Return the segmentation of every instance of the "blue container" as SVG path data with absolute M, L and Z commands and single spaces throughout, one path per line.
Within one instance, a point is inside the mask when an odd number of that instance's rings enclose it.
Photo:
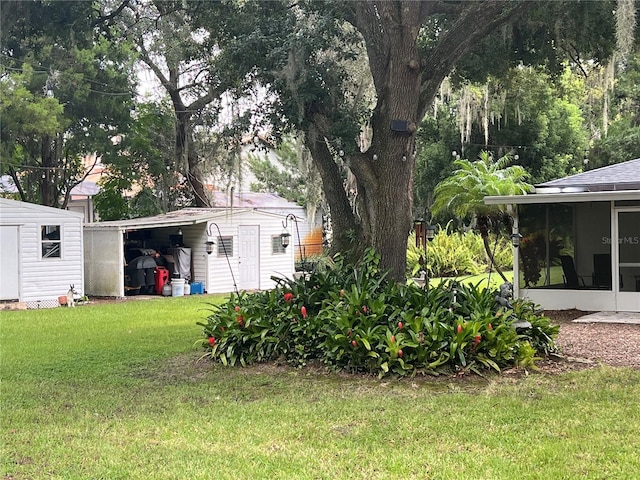
M 190 284 L 191 288 L 191 292 L 190 290 L 191 295 L 198 294 L 203 294 L 204 292 L 204 287 L 202 282 L 194 282 Z

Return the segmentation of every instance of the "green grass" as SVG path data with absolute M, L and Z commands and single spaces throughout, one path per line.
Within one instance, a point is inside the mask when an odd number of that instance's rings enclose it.
M 464 284 L 480 285 L 481 288 L 485 288 L 490 284 L 492 288 L 498 289 L 504 282 L 503 280 L 497 272 L 493 271 L 491 274 L 485 273 L 474 275 L 467 275 L 456 277 L 443 277 L 431 278 L 429 282 L 430 286 L 436 286 L 443 282 L 445 282 L 454 280 Z M 513 282 L 513 271 L 503 271 L 504 274 L 508 281 Z
M 208 297 L 198 296 L 81 306 L 77 308 L 2 313 L 0 317 L 0 423 L 1 429 L 0 478 L 5 479 L 391 479 L 630 479 L 640 471 L 640 408 L 640 371 L 606 368 L 557 376 L 533 374 L 523 378 L 382 380 L 264 366 L 236 370 L 197 361 L 202 352 L 192 346 L 201 333 L 195 322 L 205 317 Z

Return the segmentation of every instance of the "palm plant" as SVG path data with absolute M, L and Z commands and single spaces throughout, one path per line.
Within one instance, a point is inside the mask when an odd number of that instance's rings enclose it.
M 485 250 L 490 261 L 505 282 L 507 280 L 500 268 L 496 265 L 489 243 L 489 234 L 491 226 L 499 227 L 500 222 L 510 218 L 506 209 L 506 205 L 485 205 L 484 196 L 495 196 L 525 194 L 533 190 L 533 186 L 525 181 L 530 176 L 522 166 L 510 165 L 512 158 L 506 154 L 495 162 L 489 152 L 481 151 L 478 161 L 472 162 L 466 159 L 458 159 L 453 162 L 457 168 L 450 177 L 440 182 L 435 188 L 432 212 L 436 214 L 441 211 L 446 210 L 460 218 L 470 216 L 474 218 L 476 226 L 483 240 Z

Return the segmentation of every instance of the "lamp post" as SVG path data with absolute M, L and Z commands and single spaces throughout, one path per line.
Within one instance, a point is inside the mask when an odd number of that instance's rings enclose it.
M 429 287 L 428 258 L 428 250 L 427 243 L 431 241 L 435 236 L 435 226 L 432 225 L 420 219 L 414 221 L 414 228 L 416 235 L 416 246 L 418 247 L 422 246 L 424 248 L 425 258 L 420 257 L 419 262 L 423 266 L 425 274 L 425 286 L 428 291 Z
M 291 236 L 288 231 L 288 222 L 290 218 L 295 226 L 298 242 L 299 252 L 303 267 L 304 270 L 306 262 L 304 251 L 304 247 L 302 245 L 300 237 L 298 225 L 298 221 L 297 217 L 293 213 L 288 213 L 282 223 L 284 230 L 282 234 L 280 235 L 281 239 L 281 245 L 285 250 L 289 245 Z
M 221 239 L 222 235 L 219 227 L 216 223 L 212 222 L 208 226 L 206 232 L 208 239 L 205 243 L 206 248 L 206 252 L 209 256 L 213 253 L 213 249 L 215 242 L 211 239 L 213 236 L 212 226 L 215 226 L 218 232 L 219 236 L 218 238 Z M 237 296 L 239 297 L 239 293 L 235 278 L 230 262 L 228 253 L 226 247 L 225 243 L 221 241 L 221 245 L 223 249 L 230 271 L 235 291 Z M 207 268 L 207 283 L 208 281 L 208 270 Z M 207 266 L 210 264 L 207 262 Z

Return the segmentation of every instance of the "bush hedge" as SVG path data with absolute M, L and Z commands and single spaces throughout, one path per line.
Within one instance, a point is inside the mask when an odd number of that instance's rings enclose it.
M 408 241 L 407 256 L 407 272 L 409 276 L 416 276 L 423 268 L 428 268 L 430 277 L 452 277 L 466 275 L 475 275 L 489 271 L 489 262 L 486 254 L 481 236 L 473 231 L 460 232 L 452 231 L 449 226 L 442 228 L 428 244 L 427 251 L 422 246 L 416 247 L 415 234 L 411 234 Z M 511 243 L 507 237 L 491 237 L 490 243 L 495 260 L 499 267 L 503 269 L 510 269 L 513 265 L 512 261 L 513 257 Z M 421 256 L 424 262 L 420 264 Z
M 225 304 L 211 306 L 211 313 L 201 325 L 205 337 L 197 341 L 206 349 L 205 355 L 225 365 L 241 365 L 278 360 L 302 367 L 310 361 L 321 361 L 330 368 L 352 372 L 360 372 L 382 376 L 392 373 L 399 375 L 433 374 L 470 370 L 480 373 L 484 370 L 499 371 L 505 367 L 533 365 L 536 356 L 555 350 L 554 338 L 559 328 L 552 326 L 549 319 L 536 313 L 532 303 L 521 300 L 514 301 L 511 308 L 501 307 L 496 300 L 497 292 L 450 282 L 426 291 L 419 287 L 391 282 L 378 270 L 379 257 L 372 251 L 368 251 L 364 260 L 355 267 L 347 264 L 338 256 L 333 267 L 299 279 L 276 278 L 277 287 L 268 291 L 233 294 Z M 529 321 L 530 328 L 515 328 L 516 321 Z

